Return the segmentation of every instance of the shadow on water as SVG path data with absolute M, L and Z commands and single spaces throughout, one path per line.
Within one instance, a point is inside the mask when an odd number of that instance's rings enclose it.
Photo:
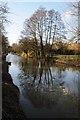
M 60 65 L 62 66 L 49 62 L 45 62 L 40 60 L 26 59 L 19 58 L 19 59 L 14 56 L 16 58 L 12 60 L 13 65 L 14 66 L 10 67 L 11 74 L 18 82 L 18 86 L 21 92 L 20 99 L 21 104 L 24 110 L 25 114 L 29 114 L 26 116 L 31 117 L 53 117 L 51 118 L 58 117 L 78 117 L 78 76 L 80 75 L 80 71 L 79 69 L 74 67 L 74 68 L 66 66 Z M 17 66 L 17 73 L 16 72 L 17 80 L 14 73 L 14 76 L 13 73 L 15 70 Z M 11 59 L 13 56 L 12 54 L 12 56 Z M 16 59 L 16 63 L 15 61 Z M 17 85 L 17 82 L 16 83 Z

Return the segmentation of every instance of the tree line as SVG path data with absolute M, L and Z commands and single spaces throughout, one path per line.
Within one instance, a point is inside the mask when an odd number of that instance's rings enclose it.
M 55 9 L 47 10 L 45 8 L 41 7 L 38 9 L 37 9 L 29 19 L 25 19 L 23 26 L 23 29 L 21 33 L 21 37 L 18 44 L 13 44 L 12 47 L 12 51 L 20 53 L 23 52 L 27 53 L 25 54 L 31 53 L 36 57 L 40 57 L 40 58 L 42 57 L 53 56 L 53 54 L 80 54 L 80 49 L 74 49 L 74 47 L 73 47 L 70 50 L 70 45 L 72 44 L 74 46 L 76 43 L 73 44 L 73 43 L 65 43 L 65 39 L 67 42 L 66 33 L 66 29 L 60 13 L 59 12 L 54 10 Z M 76 47 L 80 48 L 80 46 L 78 46 L 76 45 Z
M 45 57 L 54 57 L 52 56 L 56 54 L 67 55 L 80 55 L 80 44 L 78 44 L 75 42 L 71 43 L 73 42 L 69 43 L 64 43 L 60 41 L 55 42 L 53 45 L 51 45 L 50 44 L 44 45 L 44 49 Z M 38 51 L 39 51 L 39 47 L 37 47 L 37 56 L 36 56 L 35 49 L 35 43 L 34 39 L 28 40 L 30 39 L 26 38 L 22 40 L 18 43 L 19 44 L 14 43 L 11 48 L 11 50 L 13 53 L 17 53 L 17 54 L 21 55 L 23 52 L 32 57 L 37 57 L 41 57 L 38 55 L 40 55 Z

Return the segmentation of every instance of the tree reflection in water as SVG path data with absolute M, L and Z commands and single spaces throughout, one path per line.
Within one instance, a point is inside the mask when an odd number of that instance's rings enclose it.
M 19 77 L 23 80 L 20 80 L 22 86 L 23 84 L 24 86 L 23 93 L 25 97 L 27 97 L 35 107 L 40 108 L 44 107 L 48 108 L 52 108 L 54 104 L 55 105 L 58 104 L 59 100 L 62 99 L 67 100 L 66 101 L 66 106 L 69 105 L 67 106 L 71 105 L 72 109 L 75 106 L 76 109 L 77 99 L 77 95 L 71 95 L 71 92 L 68 86 L 69 85 L 65 86 L 65 82 L 64 80 L 65 74 L 62 73 L 66 70 L 66 66 L 60 67 L 62 66 L 58 67 L 57 73 L 54 71 L 52 71 L 53 67 L 52 69 L 51 64 L 53 63 L 51 63 L 38 60 L 36 61 L 31 59 L 30 58 L 28 62 L 28 60 L 24 60 L 19 64 L 21 64 L 20 67 L 21 65 L 22 75 L 21 73 Z M 56 68 L 55 64 L 54 66 L 53 64 L 52 67 L 53 65 L 55 69 Z M 73 107 L 73 104 L 75 100 L 75 104 Z M 61 101 L 64 102 L 63 100 Z

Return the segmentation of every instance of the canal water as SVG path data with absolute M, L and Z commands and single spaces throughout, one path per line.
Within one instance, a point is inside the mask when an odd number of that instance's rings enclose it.
M 14 84 L 17 85 L 20 91 L 20 104 L 27 118 L 78 118 L 78 84 L 80 76 L 80 70 L 79 68 L 62 65 L 54 64 L 54 63 L 49 61 L 47 62 L 43 62 L 39 60 L 36 61 L 36 60 L 30 58 L 28 59 L 24 59 L 14 54 L 8 54 L 6 60 L 6 61 L 11 62 L 11 66 L 9 68 L 9 73 L 11 74 L 13 81 Z

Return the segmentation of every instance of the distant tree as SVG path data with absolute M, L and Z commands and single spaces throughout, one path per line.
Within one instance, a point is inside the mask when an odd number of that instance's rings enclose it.
M 11 47 L 12 47 L 12 50 L 11 51 L 15 53 L 21 53 L 21 45 L 16 43 L 13 43 Z

